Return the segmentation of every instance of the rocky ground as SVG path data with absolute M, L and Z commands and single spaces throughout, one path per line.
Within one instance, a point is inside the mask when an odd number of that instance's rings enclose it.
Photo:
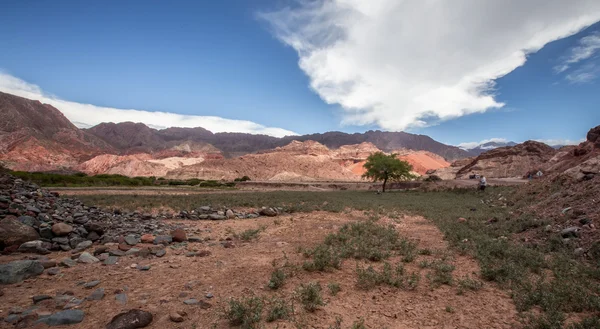
M 459 293 L 459 286 L 437 285 L 430 279 L 433 270 L 423 264 L 442 259 L 455 268 L 453 276 L 457 278 L 477 278 L 479 270 L 473 259 L 450 252 L 439 230 L 430 222 L 420 217 L 382 218 L 379 223 L 392 225 L 404 236 L 409 236 L 419 248 L 429 250 L 404 266 L 407 272 L 416 273 L 420 279 L 413 291 L 384 286 L 369 290 L 357 288 L 356 267 L 369 264 L 363 261 L 345 260 L 340 270 L 330 272 L 306 272 L 300 266 L 305 260 L 300 250 L 312 247 L 346 223 L 367 220 L 367 215 L 357 211 L 340 214 L 317 212 L 302 214 L 287 214 L 272 208 L 253 210 L 213 209 L 205 205 L 169 216 L 103 210 L 85 206 L 75 199 L 66 199 L 10 176 L 1 179 L 0 235 L 3 245 L 3 254 L 0 258 L 0 318 L 0 328 L 43 328 L 50 325 L 65 328 L 227 328 L 231 326 L 223 315 L 231 300 L 251 296 L 263 298 L 267 308 L 277 297 L 296 306 L 288 317 L 274 322 L 260 322 L 267 328 L 291 328 L 301 326 L 328 328 L 341 320 L 343 328 L 362 321 L 370 328 L 513 328 L 519 325 L 514 305 L 507 293 L 486 282 L 479 290 Z M 304 311 L 297 300 L 298 287 L 309 282 L 319 282 L 323 289 L 324 304 L 314 312 Z M 291 269 L 285 284 L 277 290 L 268 289 L 268 283 L 274 269 L 284 263 Z M 338 284 L 341 290 L 336 296 L 326 291 L 328 284 Z M 400 263 L 402 259 L 395 257 L 389 262 Z

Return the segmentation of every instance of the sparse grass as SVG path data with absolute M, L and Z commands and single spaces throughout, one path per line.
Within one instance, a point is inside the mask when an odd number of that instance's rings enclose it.
M 258 324 L 261 320 L 264 303 L 263 299 L 259 297 L 245 297 L 247 298 L 235 299 L 230 299 L 227 307 L 225 311 L 225 317 L 232 326 L 239 326 L 243 329 L 251 329 L 256 328 Z
M 271 300 L 270 299 L 268 307 L 266 321 L 271 322 L 282 319 L 288 319 L 293 312 L 292 306 L 287 303 L 284 299 L 279 298 L 275 298 Z
M 385 262 L 380 272 L 370 266 L 366 268 L 362 268 L 357 265 L 356 274 L 357 272 L 357 287 L 364 290 L 369 290 L 380 285 L 386 285 L 398 288 L 403 288 L 409 290 L 416 288 L 421 277 L 416 273 L 406 274 L 402 263 L 398 263 L 395 268 L 392 268 L 391 264 Z
M 341 288 L 339 284 L 340 283 L 332 282 L 328 284 L 328 288 L 331 295 L 334 296 L 341 291 Z
M 307 284 L 302 284 L 297 288 L 296 292 L 305 310 L 313 312 L 321 306 L 325 305 L 322 299 L 321 286 L 318 282 L 312 282 Z
M 442 285 L 452 285 L 452 273 L 455 269 L 454 266 L 441 260 L 437 260 L 432 263 L 431 268 L 432 268 L 432 272 L 428 274 L 428 277 L 431 282 L 431 284 L 435 287 Z
M 566 245 L 556 233 L 548 233 L 536 243 L 521 243 L 516 233 L 524 231 L 543 231 L 544 219 L 527 213 L 527 206 L 536 201 L 535 197 L 515 199 L 505 206 L 497 202 L 501 195 L 509 199 L 519 187 L 490 187 L 483 193 L 478 193 L 473 190 L 459 189 L 435 192 L 410 191 L 406 192 L 394 192 L 377 195 L 369 191 L 302 192 L 296 191 L 282 191 L 258 193 L 210 194 L 187 196 L 155 195 L 147 196 L 113 195 L 86 195 L 80 197 L 85 203 L 108 207 L 118 206 L 130 210 L 146 211 L 161 207 L 183 210 L 195 209 L 199 204 L 209 204 L 214 207 L 259 207 L 265 205 L 283 208 L 287 213 L 318 211 L 343 212 L 351 209 L 366 212 L 365 217 L 374 217 L 384 209 L 384 214 L 397 213 L 411 213 L 421 215 L 433 221 L 444 234 L 451 247 L 463 254 L 475 257 L 480 264 L 482 280 L 495 282 L 510 291 L 519 311 L 526 311 L 534 307 L 540 307 L 548 323 L 556 323 L 555 319 L 565 312 L 585 312 L 593 314 L 600 312 L 600 264 L 575 261 L 571 257 L 572 247 Z M 321 271 L 339 268 L 344 254 L 337 244 L 332 245 L 320 244 L 306 254 L 312 259 L 304 265 L 306 269 Z M 375 258 L 385 258 L 386 253 L 384 249 L 369 255 Z M 451 277 L 442 272 L 441 281 L 452 281 Z M 463 223 L 456 221 L 461 216 L 469 220 Z M 422 261 L 419 266 L 426 268 L 431 264 Z M 496 222 L 488 223 L 489 218 L 497 218 Z
M 432 255 L 433 253 L 430 249 L 424 248 L 426 249 L 419 249 L 418 252 L 419 255 Z
M 465 291 L 477 291 L 483 287 L 483 283 L 475 279 L 473 279 L 468 276 L 467 276 L 462 279 L 459 279 L 457 283 L 458 283 L 458 293 L 459 295 L 463 295 Z
M 351 328 L 352 329 L 367 329 L 367 328 L 364 323 L 364 319 L 360 319 L 360 320 L 354 322 Z
M 363 221 L 344 225 L 337 233 L 328 235 L 323 242 L 311 250 L 305 251 L 305 256 L 312 257 L 312 260 L 304 263 L 304 269 L 311 271 L 324 271 L 330 269 L 340 269 L 342 259 L 353 258 L 359 260 L 364 259 L 372 261 L 380 261 L 397 254 L 401 254 L 409 257 L 414 258 L 415 245 L 409 241 L 401 237 L 393 227 L 379 225 L 372 221 Z
M 273 290 L 276 290 L 283 286 L 284 282 L 285 282 L 286 276 L 285 272 L 282 269 L 278 268 L 272 272 L 271 277 L 268 283 L 268 287 Z
M 263 228 L 259 228 L 255 229 L 248 229 L 238 234 L 234 234 L 234 237 L 239 239 L 243 241 L 250 241 L 259 238 L 260 232 L 264 230 Z
M 336 319 L 334 325 L 331 325 L 327 328 L 330 329 L 339 329 L 343 328 L 341 326 L 342 322 L 342 318 L 338 316 L 336 316 Z

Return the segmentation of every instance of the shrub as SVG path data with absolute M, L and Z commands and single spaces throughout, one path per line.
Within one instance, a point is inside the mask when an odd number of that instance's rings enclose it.
M 351 328 L 352 329 L 367 329 L 367 328 L 364 323 L 364 319 L 360 319 L 360 320 L 354 322 Z
M 279 298 L 275 298 L 270 301 L 269 306 L 269 310 L 267 311 L 267 315 L 266 322 L 272 322 L 281 319 L 287 319 L 293 312 L 292 307 L 287 304 L 285 300 Z
M 321 306 L 325 305 L 322 299 L 321 290 L 322 290 L 320 284 L 317 282 L 313 282 L 306 284 L 301 284 L 297 291 L 299 298 L 306 311 L 313 312 Z
M 340 287 L 339 283 L 338 283 L 333 282 L 328 284 L 328 287 L 331 295 L 333 296 L 337 295 L 337 293 L 341 291 L 341 287 Z
M 258 238 L 260 233 L 263 230 L 260 228 L 256 229 L 249 229 L 242 232 L 238 234 L 234 234 L 234 237 L 237 238 L 241 239 L 243 241 L 249 241 Z
M 459 286 L 458 294 L 461 295 L 467 290 L 474 291 L 476 291 L 482 288 L 483 284 L 483 283 L 477 280 L 473 279 L 472 279 L 468 276 L 467 276 L 463 279 L 458 280 L 458 288 Z
M 360 289 L 367 290 L 374 288 L 376 286 L 383 284 L 398 288 L 402 288 L 408 285 L 411 289 L 414 288 L 415 283 L 409 283 L 403 267 L 401 263 L 397 264 L 396 268 L 392 271 L 392 267 L 388 262 L 384 263 L 382 271 L 380 273 L 371 266 L 365 269 L 363 268 L 357 267 L 357 285 Z
M 238 326 L 244 329 L 254 329 L 260 321 L 264 304 L 263 299 L 258 297 L 247 297 L 239 300 L 235 299 L 231 299 L 225 312 L 225 316 L 231 325 Z
M 280 269 L 275 269 L 272 273 L 268 285 L 269 288 L 274 290 L 278 289 L 283 286 L 286 276 L 284 272 Z
M 435 286 L 444 284 L 449 285 L 452 283 L 452 271 L 455 269 L 454 266 L 443 261 L 436 261 L 432 263 L 432 267 L 433 271 L 429 274 L 429 278 L 432 284 Z

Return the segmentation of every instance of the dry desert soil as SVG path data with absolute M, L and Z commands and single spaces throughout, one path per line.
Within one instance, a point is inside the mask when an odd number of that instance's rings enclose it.
M 201 237 L 203 242 L 182 244 L 176 247 L 168 247 L 165 257 L 146 259 L 136 256 L 122 256 L 116 265 L 80 264 L 72 268 L 61 268 L 59 275 L 51 276 L 46 274 L 3 288 L 4 295 L 0 300 L 0 315 L 4 316 L 13 308 L 31 307 L 33 295 L 53 295 L 69 292 L 79 298 L 84 298 L 97 288 L 104 288 L 107 295 L 100 301 L 85 301 L 79 306 L 86 314 L 83 322 L 63 328 L 104 328 L 111 318 L 121 311 L 136 308 L 151 312 L 155 318 L 148 328 L 230 328 L 230 323 L 222 316 L 230 299 L 254 296 L 265 298 L 265 314 L 271 298 L 280 297 L 295 308 L 289 319 L 260 323 L 266 328 L 334 328 L 335 323 L 341 319 L 341 328 L 349 328 L 363 321 L 366 328 L 512 328 L 519 327 L 517 312 L 511 299 L 506 292 L 486 282 L 481 289 L 460 294 L 456 285 L 437 285 L 428 278 L 432 270 L 418 265 L 440 259 L 456 267 L 452 274 L 455 279 L 470 277 L 478 280 L 479 269 L 475 259 L 451 252 L 440 231 L 428 220 L 419 216 L 381 217 L 377 224 L 391 224 L 401 235 L 416 243 L 418 248 L 431 251 L 430 255 L 420 253 L 412 262 L 403 264 L 408 273 L 418 273 L 420 280 L 414 290 L 396 288 L 384 285 L 365 290 L 357 287 L 356 268 L 371 263 L 350 259 L 344 260 L 340 269 L 327 272 L 306 272 L 300 266 L 306 259 L 299 251 L 304 248 L 311 248 L 323 240 L 327 234 L 334 233 L 346 223 L 369 220 L 365 212 L 351 211 L 344 213 L 317 212 L 284 215 L 273 218 L 263 217 L 253 220 L 207 221 L 171 221 L 182 225 L 188 234 Z M 313 312 L 306 312 L 296 298 L 296 290 L 301 283 L 317 282 L 321 284 L 324 304 Z M 283 286 L 276 291 L 266 286 L 275 267 L 286 263 L 291 266 Z M 261 230 L 256 239 L 245 241 L 235 238 L 235 233 L 257 228 Z M 38 312 L 54 311 L 51 300 L 38 303 Z M 186 313 L 183 322 L 175 323 L 170 320 L 170 314 L 177 311 Z M 210 251 L 210 255 L 203 257 L 186 257 L 188 251 Z M 331 283 L 339 284 L 341 291 L 334 297 L 326 286 Z M 93 289 L 85 289 L 80 283 L 99 280 L 100 284 Z M 127 304 L 120 304 L 114 299 L 117 293 L 127 294 Z M 1 256 L 3 262 L 25 258 L 23 254 L 14 256 Z M 184 301 L 193 298 L 209 304 L 185 305 Z M 48 255 L 54 260 L 69 257 L 69 252 Z M 140 271 L 132 265 L 150 265 L 149 271 Z M 387 260 L 393 264 L 402 262 L 399 256 Z M 11 324 L 1 323 L 1 328 L 14 328 Z M 36 328 L 46 327 L 40 324 Z

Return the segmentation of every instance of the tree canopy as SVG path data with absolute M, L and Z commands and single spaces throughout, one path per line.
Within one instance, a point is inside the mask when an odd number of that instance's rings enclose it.
M 364 165 L 366 172 L 362 175 L 364 178 L 371 179 L 374 181 L 383 181 L 383 192 L 385 192 L 385 187 L 388 180 L 397 181 L 410 179 L 414 177 L 411 173 L 412 167 L 408 162 L 396 158 L 396 154 L 387 155 L 382 152 L 377 152 L 370 155 Z

